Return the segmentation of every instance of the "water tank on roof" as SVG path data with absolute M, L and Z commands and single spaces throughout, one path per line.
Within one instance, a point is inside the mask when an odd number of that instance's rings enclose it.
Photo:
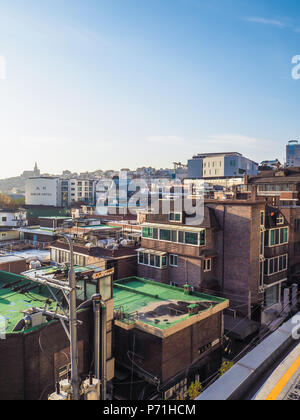
M 41 267 L 41 265 L 40 261 L 36 260 L 32 261 L 30 263 L 30 269 L 37 269 Z

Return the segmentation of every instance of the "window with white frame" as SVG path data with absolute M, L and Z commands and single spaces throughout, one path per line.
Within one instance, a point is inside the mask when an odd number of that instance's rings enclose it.
M 182 214 L 180 213 L 171 212 L 169 215 L 169 221 L 172 222 L 181 222 L 182 220 Z
M 261 226 L 265 226 L 265 213 L 266 212 L 262 211 L 260 213 L 260 224 Z
M 259 271 L 260 279 L 260 286 L 263 287 L 264 285 L 264 262 L 262 259 L 260 262 L 259 268 L 260 266 L 260 273 Z
M 281 228 L 273 229 L 269 230 L 269 239 L 268 243 L 270 247 L 279 245 L 283 244 L 288 243 L 288 232 L 289 232 L 287 227 L 283 228 Z
M 280 256 L 265 260 L 265 274 L 267 275 L 271 275 L 287 270 L 288 266 L 288 256 L 289 255 L 285 254 Z
M 210 272 L 212 269 L 212 260 L 211 258 L 209 259 L 205 259 L 204 262 L 204 272 Z
M 157 255 L 153 253 L 143 252 L 139 252 L 138 255 L 138 262 L 140 265 L 144 265 L 149 266 L 156 268 L 163 268 L 167 266 L 167 257 L 162 255 Z
M 169 257 L 169 265 L 173 267 L 178 267 L 178 255 L 170 254 Z
M 276 223 L 277 225 L 281 225 L 284 224 L 284 218 L 282 214 L 281 213 L 277 216 Z
M 168 229 L 167 227 L 160 228 L 148 227 L 143 227 L 142 232 L 142 237 L 146 239 L 153 239 L 162 241 L 167 242 L 177 243 L 195 246 L 205 246 L 206 242 L 206 230 L 204 229 L 198 232 L 196 232 L 185 230 Z

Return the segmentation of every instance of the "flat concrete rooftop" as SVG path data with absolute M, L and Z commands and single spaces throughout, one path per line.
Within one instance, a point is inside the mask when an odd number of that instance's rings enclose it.
M 228 300 L 200 293 L 193 292 L 189 295 L 184 292 L 184 289 L 136 277 L 132 277 L 126 279 L 120 280 L 114 283 L 114 307 L 120 322 L 131 324 L 136 322 L 153 327 L 160 330 L 166 330 L 186 321 L 200 316 L 204 314 L 208 316 L 212 312 L 216 313 L 224 309 L 228 306 Z M 188 307 L 197 305 L 200 311 L 193 315 L 189 314 Z
M 43 307 L 47 301 L 49 304 L 47 309 L 51 310 L 55 310 L 56 304 L 52 299 L 48 290 L 43 286 L 37 284 L 35 288 L 23 294 L 15 289 L 20 287 L 25 288 L 33 287 L 35 285 L 30 282 L 23 276 L 0 271 L 0 316 L 5 318 L 5 333 L 11 333 L 16 325 L 24 316 L 22 312 L 33 307 Z
M 30 276 L 34 280 L 35 273 L 37 273 L 41 276 L 50 276 L 56 274 L 59 268 L 50 266 L 48 267 L 35 270 L 30 270 L 24 273 L 24 275 L 17 275 L 2 271 L 0 271 L 0 316 L 5 318 L 5 329 L 6 333 L 11 333 L 16 325 L 23 317 L 23 311 L 36 307 L 43 308 L 47 302 L 47 310 L 55 312 L 57 303 L 54 300 L 47 287 L 36 283 L 30 280 Z M 92 270 L 91 268 L 79 266 L 75 266 L 74 271 L 78 273 Z M 54 294 L 60 299 L 62 296 L 61 291 L 53 290 Z

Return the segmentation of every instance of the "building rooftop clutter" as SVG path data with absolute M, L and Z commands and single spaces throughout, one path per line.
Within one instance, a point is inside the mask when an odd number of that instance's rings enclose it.
M 16 275 L 8 272 L 0 271 L 0 315 L 4 317 L 6 321 L 6 333 L 11 333 L 18 322 L 24 317 L 22 312 L 34 307 L 43 308 L 47 303 L 47 310 L 51 311 L 55 311 L 57 305 L 47 287 L 29 280 L 31 277 L 33 281 L 38 274 L 41 277 L 48 277 L 65 279 L 66 277 L 60 268 L 53 266 L 49 266 L 44 268 L 31 270 L 25 272 L 20 275 Z M 95 267 L 88 267 L 74 266 L 75 273 L 93 273 L 99 269 Z M 58 297 L 62 296 L 60 291 L 54 290 L 55 295 Z
M 115 318 L 121 327 L 121 324 L 131 325 L 159 336 L 167 336 L 180 330 L 180 325 L 184 328 L 223 310 L 229 306 L 228 300 L 221 298 L 201 293 L 192 292 L 188 293 L 184 289 L 136 277 L 129 278 L 120 280 L 114 283 Z M 198 310 L 195 311 L 196 306 Z
M 52 298 L 50 293 L 46 287 L 31 283 L 23 276 L 0 271 L 0 315 L 5 318 L 5 325 L 6 333 L 11 333 L 16 325 L 24 316 L 22 312 L 35 306 L 38 307 L 44 307 L 45 303 L 49 305 L 46 307 L 50 310 L 55 310 L 56 304 Z
M 12 255 L 18 257 L 25 258 L 28 263 L 34 260 L 37 260 L 41 262 L 46 262 L 50 260 L 50 251 L 45 250 L 33 249 L 26 249 L 22 250 L 19 251 L 15 250 L 14 250 Z

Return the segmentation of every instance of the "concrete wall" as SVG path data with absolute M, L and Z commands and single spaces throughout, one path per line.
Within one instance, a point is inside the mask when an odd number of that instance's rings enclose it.
M 20 235 L 19 231 L 15 230 L 6 230 L 4 231 L 0 230 L 0 242 L 3 242 L 15 240 L 19 240 L 20 236 Z
M 25 201 L 26 205 L 39 206 L 37 205 L 59 207 L 60 205 L 59 179 L 55 178 L 31 178 L 26 181 L 26 192 Z
M 203 176 L 203 160 L 201 159 L 193 159 L 188 161 L 188 178 L 196 179 L 198 178 L 202 178 Z

